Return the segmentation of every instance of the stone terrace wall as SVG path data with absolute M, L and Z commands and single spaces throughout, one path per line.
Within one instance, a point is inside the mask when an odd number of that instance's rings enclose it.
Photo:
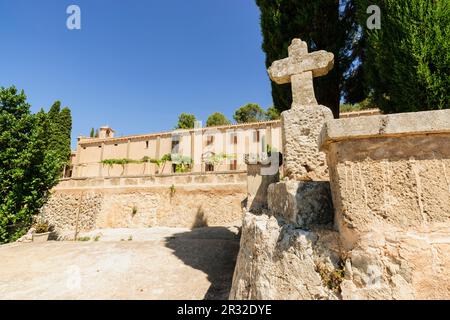
M 40 214 L 59 231 L 87 231 L 97 228 L 134 228 L 158 226 L 175 227 L 191 227 L 205 224 L 214 226 L 232 223 L 242 219 L 242 206 L 247 196 L 246 181 L 247 177 L 245 171 L 235 173 L 193 174 L 162 175 L 158 176 L 141 176 L 121 178 L 69 179 L 62 180 L 59 185 L 55 187 L 49 200 Z

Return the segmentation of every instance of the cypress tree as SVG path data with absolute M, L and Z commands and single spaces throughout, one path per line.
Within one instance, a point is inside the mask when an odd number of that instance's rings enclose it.
M 61 111 L 59 119 L 59 123 L 61 132 L 61 156 L 63 161 L 67 163 L 70 159 L 71 147 L 71 140 L 72 122 L 72 118 L 70 109 L 68 107 L 64 107 Z
M 48 132 L 49 134 L 49 149 L 57 154 L 62 164 L 67 163 L 70 157 L 70 152 L 72 121 L 70 109 L 66 107 L 61 110 L 61 103 L 57 100 L 52 106 L 49 111 L 47 116 L 50 124 Z
M 365 10 L 372 2 L 368 0 L 356 0 L 358 8 L 358 16 L 367 42 L 365 62 L 363 66 L 367 84 L 371 90 L 374 101 L 385 113 L 390 113 L 450 108 L 450 4 L 448 0 L 385 0 L 377 2 L 381 10 L 381 29 L 369 30 L 366 26 L 367 15 Z
M 345 5 L 340 7 L 339 0 L 255 0 L 261 11 L 261 26 L 263 37 L 263 50 L 266 54 L 266 67 L 270 66 L 272 62 L 287 57 L 287 49 L 293 38 L 300 38 L 307 42 L 311 51 L 324 50 L 334 53 L 335 57 L 335 67 L 327 76 L 314 79 L 314 85 L 317 99 L 319 103 L 331 108 L 335 116 L 338 118 L 341 95 L 341 91 L 344 87 L 344 82 L 352 78 L 354 74 L 346 74 L 353 60 L 349 53 L 349 49 L 352 45 L 355 33 L 351 31 L 355 26 L 354 22 L 355 16 L 348 9 L 352 8 L 350 2 L 344 1 Z M 272 82 L 272 94 L 275 106 L 280 111 L 289 109 L 293 100 L 290 85 L 278 85 Z
M 60 111 L 61 102 L 56 100 L 50 108 L 48 114 L 48 120 L 49 120 L 51 124 L 56 123 L 57 123 L 59 116 L 61 109 Z M 54 127 L 56 128 L 50 128 L 49 131 L 52 131 L 52 129 L 56 129 L 55 130 L 58 128 Z M 50 137 L 52 137 L 53 133 L 51 132 L 50 133 Z

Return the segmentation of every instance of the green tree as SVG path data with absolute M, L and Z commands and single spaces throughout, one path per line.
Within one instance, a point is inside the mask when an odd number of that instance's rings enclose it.
M 72 119 L 70 109 L 66 107 L 61 110 L 61 103 L 57 100 L 51 107 L 48 113 L 48 119 L 50 123 L 49 138 L 49 148 L 56 152 L 56 153 L 60 159 L 62 164 L 64 164 L 68 162 L 70 158 L 71 146 L 71 139 Z
M 250 103 L 243 106 L 236 110 L 234 116 L 233 115 L 234 120 L 238 123 L 245 123 L 262 121 L 266 119 L 266 115 L 264 111 L 258 104 Z
M 335 54 L 335 65 L 332 71 L 326 76 L 314 79 L 314 84 L 316 96 L 319 103 L 331 108 L 335 116 L 338 117 L 341 94 L 345 81 L 351 81 L 353 77 L 359 73 L 347 72 L 354 58 L 351 54 L 351 48 L 355 41 L 355 18 L 350 1 L 343 1 L 331 0 L 255 0 L 261 11 L 261 26 L 263 37 L 263 50 L 266 54 L 266 67 L 270 66 L 273 61 L 285 58 L 288 54 L 288 48 L 293 38 L 300 38 L 308 43 L 310 51 L 325 50 Z M 291 84 L 278 85 L 272 82 L 272 92 L 273 102 L 279 111 L 290 109 L 292 102 Z
M 50 108 L 48 114 L 48 118 L 51 123 L 56 123 L 58 120 L 61 109 L 61 102 L 59 101 L 57 101 L 53 103 L 53 104 Z
M 226 117 L 225 115 L 219 112 L 215 112 L 208 117 L 206 124 L 207 127 L 218 126 L 225 125 L 229 125 L 230 123 L 230 122 Z
M 0 87 L 0 243 L 13 242 L 26 232 L 32 223 L 33 217 L 46 201 L 50 189 L 57 183 L 60 172 L 61 162 L 56 152 L 49 149 L 50 139 L 48 133 L 51 129 L 50 116 L 41 110 L 36 114 L 31 114 L 29 105 L 26 101 L 26 97 L 23 91 L 19 93 L 15 87 L 6 88 Z
M 381 10 L 381 29 L 370 30 L 365 26 L 368 16 L 365 12 L 367 7 L 373 2 L 366 0 L 356 0 L 357 4 L 359 21 L 363 28 L 366 41 L 366 59 L 363 67 L 367 83 L 371 91 L 372 98 L 384 113 L 391 113 L 437 109 L 450 108 L 450 4 L 448 0 L 386 0 L 377 2 Z
M 93 128 L 91 128 L 90 134 L 90 138 L 94 138 L 95 136 L 95 129 Z
M 71 148 L 71 140 L 72 122 L 72 118 L 70 109 L 68 107 L 64 107 L 61 111 L 59 119 L 60 130 L 61 152 L 61 156 L 62 160 L 66 163 L 70 160 Z
M 274 106 L 273 106 L 269 108 L 268 109 L 266 113 L 267 120 L 276 120 L 280 119 L 280 111 Z
M 195 127 L 196 118 L 195 115 L 191 114 L 188 114 L 183 112 L 183 113 L 180 114 L 178 119 L 178 123 L 175 129 L 191 129 Z

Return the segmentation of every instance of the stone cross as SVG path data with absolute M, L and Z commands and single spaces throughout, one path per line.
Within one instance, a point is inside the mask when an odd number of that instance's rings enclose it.
M 281 60 L 275 61 L 268 70 L 270 78 L 277 84 L 282 84 L 291 83 L 292 87 L 293 101 L 293 105 L 305 105 L 318 104 L 314 93 L 313 78 L 326 75 L 333 67 L 334 63 L 334 54 L 323 50 L 309 53 L 307 43 L 298 39 L 294 39 L 288 49 L 289 57 Z

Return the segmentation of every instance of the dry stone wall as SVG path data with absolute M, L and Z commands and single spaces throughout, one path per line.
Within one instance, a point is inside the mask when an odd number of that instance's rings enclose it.
M 42 210 L 41 215 L 58 231 L 87 231 L 99 228 L 135 228 L 159 226 L 174 227 L 194 227 L 207 225 L 216 226 L 239 222 L 242 217 L 242 207 L 247 196 L 246 183 L 246 175 L 242 173 L 220 175 L 197 175 L 167 176 L 154 178 L 144 177 L 104 179 L 70 179 L 62 181 L 53 191 L 49 200 Z
M 101 193 L 93 191 L 85 192 L 77 191 L 67 192 L 53 192 L 49 200 L 42 210 L 41 215 L 47 222 L 57 230 L 86 230 L 90 230 L 96 227 L 96 218 L 101 211 L 103 202 L 103 196 Z

